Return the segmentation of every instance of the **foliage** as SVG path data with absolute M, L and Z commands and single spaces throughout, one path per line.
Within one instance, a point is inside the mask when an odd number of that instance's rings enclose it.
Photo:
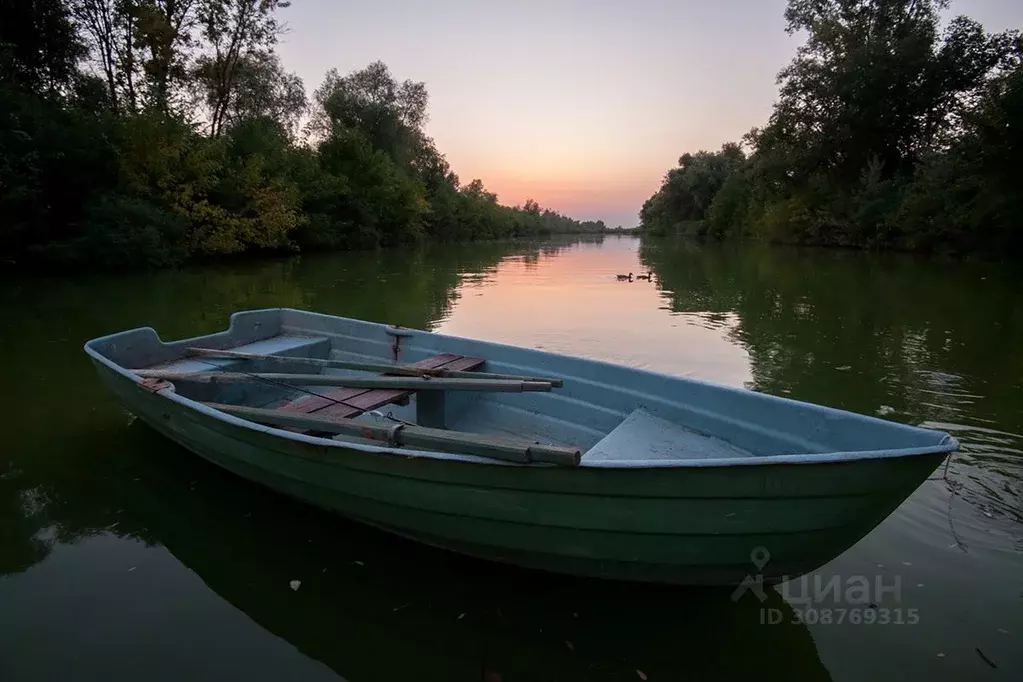
M 970 132 L 945 153 L 936 154 L 924 161 L 907 191 L 896 220 L 902 225 L 907 246 L 911 248 L 932 249 L 951 243 L 965 250 L 987 250 L 1009 254 L 1023 252 L 1023 231 L 1019 224 L 1019 216 L 1023 214 L 1023 194 L 1019 190 L 1018 154 L 1023 153 L 1023 68 L 1018 68 L 994 82 L 976 111 L 964 122 Z
M 66 90 L 75 79 L 77 62 L 84 52 L 84 46 L 76 33 L 71 13 L 65 4 L 51 0 L 0 0 L 0 77 L 5 83 L 11 82 L 27 90 L 44 95 L 52 95 Z
M 581 223 L 541 208 L 531 199 L 520 209 L 499 205 L 495 194 L 486 191 L 478 178 L 464 188 L 423 128 L 426 122 L 428 97 L 424 84 L 407 80 L 399 84 L 383 63 L 377 62 L 343 77 L 331 69 L 316 92 L 309 132 L 317 143 L 317 169 L 328 178 L 306 178 L 314 189 L 308 196 L 306 211 L 310 216 L 309 236 L 317 246 L 364 246 L 368 244 L 395 244 L 423 238 L 445 241 L 522 236 L 556 232 L 603 231 L 603 223 Z
M 31 267 L 96 268 L 160 267 L 203 258 L 251 252 L 374 247 L 431 239 L 444 241 L 521 236 L 564 231 L 603 231 L 603 223 L 579 223 L 529 201 L 523 208 L 505 207 L 476 180 L 464 187 L 425 131 L 428 97 L 424 83 L 397 81 L 380 61 L 344 76 L 331 69 L 315 95 L 307 137 L 299 133 L 308 106 L 302 80 L 286 71 L 273 49 L 282 28 L 276 13 L 290 3 L 277 0 L 0 0 L 0 210 L 5 218 L 0 230 L 0 264 Z
M 749 175 L 745 168 L 740 168 L 730 174 L 724 181 L 712 200 L 706 215 L 707 224 L 706 235 L 713 238 L 721 238 L 727 235 L 734 225 L 743 225 L 746 220 L 751 191 Z
M 252 81 L 254 69 L 258 74 L 260 67 L 269 77 L 277 77 L 279 68 L 263 51 L 270 49 L 276 43 L 280 27 L 275 15 L 276 10 L 289 4 L 280 0 L 198 0 L 197 20 L 205 51 L 195 62 L 194 77 L 204 92 L 204 101 L 207 108 L 206 117 L 211 135 L 220 135 L 229 121 L 232 111 L 238 108 L 237 99 L 253 89 Z
M 307 106 L 304 88 L 301 80 L 297 75 L 286 72 L 276 55 L 265 51 L 257 51 L 248 55 L 236 65 L 237 79 L 223 117 L 223 127 L 228 128 L 239 123 L 258 119 L 278 123 L 290 136 L 295 134 Z M 212 97 L 211 91 L 207 90 L 207 97 Z
M 73 239 L 48 246 L 50 257 L 68 266 L 81 268 L 87 267 L 108 269 L 158 267 L 180 264 L 188 254 L 182 239 L 186 224 L 182 216 L 148 202 L 115 194 L 108 194 L 86 203 L 81 234 Z
M 335 68 L 327 72 L 324 83 L 314 94 L 317 108 L 311 127 L 321 137 L 353 135 L 364 136 L 374 149 L 384 152 L 397 164 L 408 164 L 412 159 L 417 147 L 425 143 L 422 128 L 426 121 L 427 93 L 424 84 L 407 80 L 399 84 L 391 75 L 386 65 L 379 61 L 341 78 Z
M 82 223 L 85 203 L 93 196 L 113 189 L 111 179 L 116 173 L 116 161 L 113 150 L 105 139 L 106 121 L 72 106 L 65 107 L 53 99 L 43 98 L 0 84 L 0 215 L 4 215 L 0 230 L 0 262 L 17 263 L 33 257 L 43 245 L 75 238 Z
M 711 153 L 702 150 L 696 154 L 685 153 L 679 158 L 679 167 L 668 171 L 660 191 L 643 205 L 640 216 L 643 223 L 653 233 L 675 232 L 682 224 L 705 220 L 715 197 L 729 177 L 745 164 L 745 154 L 739 146 L 733 143 L 723 145 L 721 152 Z M 694 230 L 702 235 L 705 227 L 698 223 Z
M 879 248 L 1000 252 L 1022 246 L 1010 218 L 1019 206 L 1019 191 L 1011 185 L 1012 163 L 1004 149 L 1019 150 L 1021 43 L 1018 33 L 987 34 L 973 19 L 954 16 L 941 31 L 940 12 L 948 4 L 941 0 L 789 0 L 785 14 L 788 32 L 808 35 L 794 59 L 779 75 L 780 96 L 765 127 L 752 130 L 743 140 L 750 157 L 726 167 L 720 154 L 684 155 L 640 213 L 644 229 L 653 232 L 688 232 L 715 237 L 752 237 L 771 241 Z

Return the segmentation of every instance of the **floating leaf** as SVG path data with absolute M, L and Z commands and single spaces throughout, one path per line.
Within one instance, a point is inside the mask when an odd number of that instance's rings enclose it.
M 975 647 L 975 651 L 979 656 L 987 665 L 993 669 L 997 669 L 998 667 L 979 647 Z
M 289 584 L 291 589 L 294 591 L 298 590 L 301 584 L 301 580 L 292 580 Z

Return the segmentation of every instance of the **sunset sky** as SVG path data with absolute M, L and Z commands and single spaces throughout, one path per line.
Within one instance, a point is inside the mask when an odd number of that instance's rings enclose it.
M 784 0 L 520 0 L 499 2 L 490 0 L 377 0 L 357 3 L 335 0 L 297 0 L 280 14 L 290 29 L 278 49 L 287 68 L 301 75 L 311 96 L 329 67 L 346 73 L 379 59 L 387 64 L 396 78 L 426 82 L 430 97 L 428 131 L 464 183 L 477 176 L 508 205 L 521 204 L 527 197 L 579 219 L 602 219 L 610 225 L 635 226 L 639 208 L 682 152 L 715 149 L 767 120 L 776 92 L 775 75 L 791 58 L 802 39 L 784 34 Z M 1023 3 L 1018 0 L 957 0 L 950 11 L 968 14 L 993 32 L 1023 26 Z

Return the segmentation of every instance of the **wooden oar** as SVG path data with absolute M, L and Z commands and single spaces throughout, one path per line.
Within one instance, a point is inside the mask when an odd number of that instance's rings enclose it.
M 294 427 L 329 433 L 348 435 L 392 445 L 415 447 L 474 455 L 523 463 L 540 462 L 569 466 L 578 466 L 582 452 L 577 448 L 546 445 L 523 440 L 400 424 L 388 426 L 346 418 L 328 417 L 278 410 L 214 403 L 205 403 L 208 407 L 251 421 L 276 426 Z
M 551 391 L 552 386 L 549 382 L 483 379 L 418 378 L 414 377 L 356 377 L 325 374 L 255 373 L 221 372 L 181 372 L 139 369 L 133 371 L 140 377 L 176 381 L 217 384 L 242 384 L 272 382 L 302 385 L 334 386 L 356 388 L 381 388 L 403 390 L 445 390 L 506 392 Z
M 373 362 L 308 358 L 248 353 L 236 351 L 199 348 L 187 348 L 188 353 L 202 356 L 270 361 L 286 365 L 299 365 L 338 368 L 418 377 L 429 376 L 452 378 L 481 378 L 517 381 L 546 382 L 557 388 L 563 387 L 563 380 L 559 378 L 535 377 L 483 372 L 422 368 L 405 365 L 394 365 Z

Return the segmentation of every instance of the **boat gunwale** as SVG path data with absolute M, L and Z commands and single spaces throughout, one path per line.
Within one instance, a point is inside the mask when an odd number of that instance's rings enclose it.
M 494 348 L 531 352 L 587 363 L 620 371 L 624 369 L 657 379 L 699 385 L 727 393 L 746 396 L 752 394 L 761 400 L 787 405 L 811 406 L 826 413 L 845 416 L 852 415 L 864 421 L 930 431 L 943 436 L 936 445 L 907 448 L 773 455 L 753 455 L 746 457 L 691 459 L 603 460 L 587 461 L 584 454 L 578 468 L 595 469 L 664 469 L 816 464 L 827 464 L 877 459 L 890 459 L 952 453 L 958 449 L 959 442 L 949 434 L 917 426 L 904 425 L 849 411 L 692 378 L 672 375 L 647 369 L 630 367 L 597 359 L 572 356 L 566 354 L 419 330 L 402 328 L 402 331 L 417 332 L 445 339 L 485 344 Z M 306 435 L 256 423 L 227 414 L 179 394 L 172 383 L 155 393 L 184 407 L 234 426 L 250 429 L 288 440 L 319 446 L 370 453 L 381 453 L 451 462 L 520 468 L 550 468 L 550 464 L 524 464 L 447 452 L 378 446 Z M 289 312 L 333 320 L 389 326 L 381 323 L 290 308 L 266 308 L 232 313 L 227 330 L 168 342 L 164 341 L 153 327 L 138 327 L 94 338 L 86 342 L 83 349 L 91 359 L 137 385 L 143 383 L 143 378 L 99 352 L 93 346 L 132 333 L 151 332 L 160 344 L 185 347 L 203 339 L 230 334 L 239 315 L 266 312 Z

